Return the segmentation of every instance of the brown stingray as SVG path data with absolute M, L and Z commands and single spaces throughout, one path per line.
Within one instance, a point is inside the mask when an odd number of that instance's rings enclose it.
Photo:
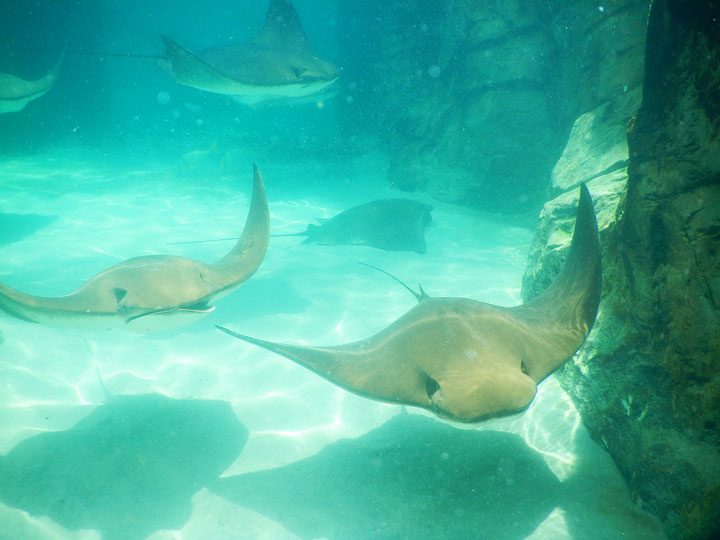
M 386 402 L 413 405 L 430 410 L 443 417 L 462 422 L 472 422 L 490 417 L 514 413 L 527 407 L 536 394 L 536 385 L 575 353 L 583 343 L 595 319 L 600 298 L 601 264 L 597 225 L 591 198 L 586 186 L 582 184 L 573 238 L 567 260 L 560 274 L 548 289 L 531 302 L 511 308 L 496 306 L 465 298 L 429 298 L 421 292 L 416 294 L 420 303 L 389 326 L 373 336 L 350 344 L 322 347 L 307 347 L 274 343 L 242 335 L 220 327 L 226 333 L 284 356 L 304 366 L 341 387 L 360 395 Z
M 24 320 L 57 325 L 86 327 L 95 323 L 103 327 L 118 325 L 140 331 L 158 330 L 187 322 L 214 310 L 211 302 L 231 292 L 254 274 L 264 259 L 269 239 L 269 214 L 265 188 L 259 170 L 253 164 L 254 176 L 253 194 L 247 219 L 241 236 L 233 248 L 217 262 L 208 264 L 177 256 L 160 255 L 135 257 L 116 264 L 95 276 L 70 295 L 59 297 L 42 297 L 26 294 L 0 284 L 0 310 Z
M 241 102 L 250 105 L 269 100 L 285 99 L 300 100 L 329 91 L 339 76 L 339 70 L 332 64 L 318 57 L 314 52 L 306 36 L 299 18 L 290 0 L 271 0 L 263 25 L 256 35 L 246 43 L 218 47 L 195 53 L 191 52 L 168 38 L 164 38 L 166 53 L 161 65 L 170 71 L 178 83 L 210 92 L 228 95 Z

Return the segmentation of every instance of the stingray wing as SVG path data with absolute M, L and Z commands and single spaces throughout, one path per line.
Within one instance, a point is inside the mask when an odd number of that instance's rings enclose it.
M 312 57 L 314 53 L 305 33 L 298 15 L 292 4 L 289 0 L 271 0 L 263 25 L 257 33 L 247 44 L 259 50 L 277 50 L 301 52 Z
M 165 58 L 169 65 L 169 69 L 178 83 L 188 86 L 215 93 L 230 95 L 242 94 L 248 91 L 248 85 L 228 75 L 167 37 L 163 37 L 166 48 Z
M 585 184 L 580 185 L 577 215 L 571 243 L 565 264 L 559 275 L 545 291 L 528 303 L 504 310 L 528 329 L 526 343 L 532 343 L 531 351 L 527 353 L 527 365 L 529 373 L 538 382 L 547 376 L 575 353 L 583 344 L 595 320 L 601 298 L 602 273 L 601 254 L 597 222 L 590 193 Z

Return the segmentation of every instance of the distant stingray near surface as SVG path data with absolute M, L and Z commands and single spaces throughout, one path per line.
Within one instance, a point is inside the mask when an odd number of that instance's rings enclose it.
M 212 302 L 230 293 L 254 274 L 264 259 L 269 239 L 269 213 L 266 192 L 260 172 L 254 164 L 254 182 L 252 199 L 243 232 L 233 248 L 223 257 L 214 263 L 208 264 L 178 256 L 160 255 L 135 257 L 121 262 L 96 275 L 70 295 L 58 297 L 43 297 L 26 294 L 0 284 L 0 310 L 23 320 L 62 326 L 87 327 L 94 323 L 102 329 L 118 326 L 142 332 L 161 330 L 190 322 L 214 310 Z
M 212 48 L 198 53 L 191 52 L 165 36 L 166 53 L 160 64 L 169 70 L 178 83 L 210 92 L 228 95 L 240 102 L 249 105 L 271 100 L 316 97 L 328 92 L 339 76 L 339 70 L 329 62 L 319 58 L 314 52 L 306 36 L 299 18 L 290 0 L 271 0 L 263 26 L 253 38 L 245 43 Z
M 40 97 L 50 90 L 56 80 L 65 55 L 64 51 L 52 68 L 43 76 L 35 80 L 26 80 L 11 74 L 0 72 L 0 113 L 20 112 L 31 101 Z
M 514 307 L 502 307 L 464 298 L 430 298 L 422 290 L 415 294 L 419 303 L 393 323 L 373 336 L 349 344 L 320 347 L 292 345 L 261 340 L 218 327 L 228 334 L 288 358 L 347 390 L 363 396 L 385 402 L 411 405 L 427 409 L 442 417 L 463 422 L 472 422 L 495 416 L 507 415 L 525 409 L 534 398 L 538 384 L 574 354 L 584 342 L 595 319 L 600 299 L 601 261 L 597 224 L 592 201 L 587 187 L 582 184 L 573 238 L 564 268 L 549 288 L 531 302 Z

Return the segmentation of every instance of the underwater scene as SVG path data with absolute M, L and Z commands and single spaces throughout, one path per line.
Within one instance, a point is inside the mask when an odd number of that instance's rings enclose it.
M 528 1 L 420 0 L 216 0 L 204 3 L 181 0 L 4 0 L 0 25 L 0 540 L 705 539 L 720 534 L 720 6 L 693 0 Z

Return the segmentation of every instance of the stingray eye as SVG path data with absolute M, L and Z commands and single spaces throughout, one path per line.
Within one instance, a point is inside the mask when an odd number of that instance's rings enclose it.
M 433 395 L 440 390 L 440 385 L 436 380 L 429 376 L 427 376 L 426 381 L 426 391 L 428 398 L 432 399 Z
M 291 66 L 291 68 L 296 78 L 301 78 L 303 75 L 307 70 L 306 68 Z
M 127 290 L 122 288 L 114 288 L 113 290 L 114 294 L 117 304 L 120 304 L 127 294 Z
M 521 363 L 520 367 L 523 374 L 527 375 L 529 374 L 525 361 L 521 359 Z

